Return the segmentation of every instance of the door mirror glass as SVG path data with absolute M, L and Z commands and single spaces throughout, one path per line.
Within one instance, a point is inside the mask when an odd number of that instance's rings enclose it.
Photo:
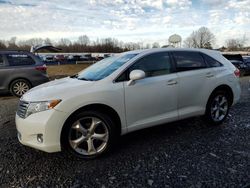
M 141 70 L 135 70 L 131 71 L 129 76 L 130 80 L 134 80 L 132 81 L 139 80 L 145 78 L 145 72 Z

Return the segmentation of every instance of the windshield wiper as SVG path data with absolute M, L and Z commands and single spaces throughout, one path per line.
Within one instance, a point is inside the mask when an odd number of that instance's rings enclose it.
M 93 81 L 93 80 L 82 77 L 80 78 L 77 77 L 79 81 L 80 80 L 89 81 Z
M 93 80 L 82 77 L 79 78 L 79 74 L 75 74 L 75 75 L 70 76 L 70 78 L 78 79 L 78 80 L 91 81 L 95 81 Z
M 70 76 L 70 78 L 78 78 L 79 75 L 77 74 Z

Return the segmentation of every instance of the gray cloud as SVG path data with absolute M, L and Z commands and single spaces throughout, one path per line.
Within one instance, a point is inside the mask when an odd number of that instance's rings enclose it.
M 146 40 L 150 41 L 153 40 L 162 41 L 167 39 L 170 34 L 177 33 L 185 37 L 193 31 L 201 26 L 205 26 L 210 27 L 212 31 L 214 30 L 219 37 L 218 41 L 221 45 L 229 34 L 224 36 L 219 33 L 229 33 L 232 29 L 235 34 L 237 30 L 241 33 L 250 31 L 249 9 L 247 5 L 250 1 L 248 0 L 243 0 L 239 2 L 234 0 L 224 1 L 213 0 L 209 1 L 199 1 L 201 9 L 197 8 L 197 1 L 183 0 L 144 0 L 140 1 L 130 0 L 67 0 L 55 0 L 51 1 L 47 0 L 8 0 L 0 0 L 0 16 L 5 19 L 0 19 L 0 35 L 4 40 L 16 35 L 19 39 L 23 39 L 35 37 L 51 38 L 55 40 L 62 38 L 67 38 L 74 39 L 83 34 L 88 34 L 91 38 L 114 37 L 127 41 L 136 40 L 141 41 Z

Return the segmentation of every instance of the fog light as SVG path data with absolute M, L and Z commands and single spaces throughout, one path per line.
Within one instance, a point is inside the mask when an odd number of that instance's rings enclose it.
M 39 143 L 43 143 L 43 134 L 38 134 L 37 136 L 37 140 Z

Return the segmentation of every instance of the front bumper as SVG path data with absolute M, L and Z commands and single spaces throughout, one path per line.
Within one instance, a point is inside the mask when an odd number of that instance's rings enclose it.
M 52 152 L 56 152 L 61 151 L 60 137 L 63 124 L 64 124 L 65 117 L 65 113 L 52 109 L 53 110 L 49 110 L 30 115 L 30 116 L 24 119 L 16 115 L 16 126 L 18 133 L 18 138 L 21 144 L 40 150 L 51 153 Z M 41 142 L 38 141 L 38 135 L 42 135 L 43 141 Z

